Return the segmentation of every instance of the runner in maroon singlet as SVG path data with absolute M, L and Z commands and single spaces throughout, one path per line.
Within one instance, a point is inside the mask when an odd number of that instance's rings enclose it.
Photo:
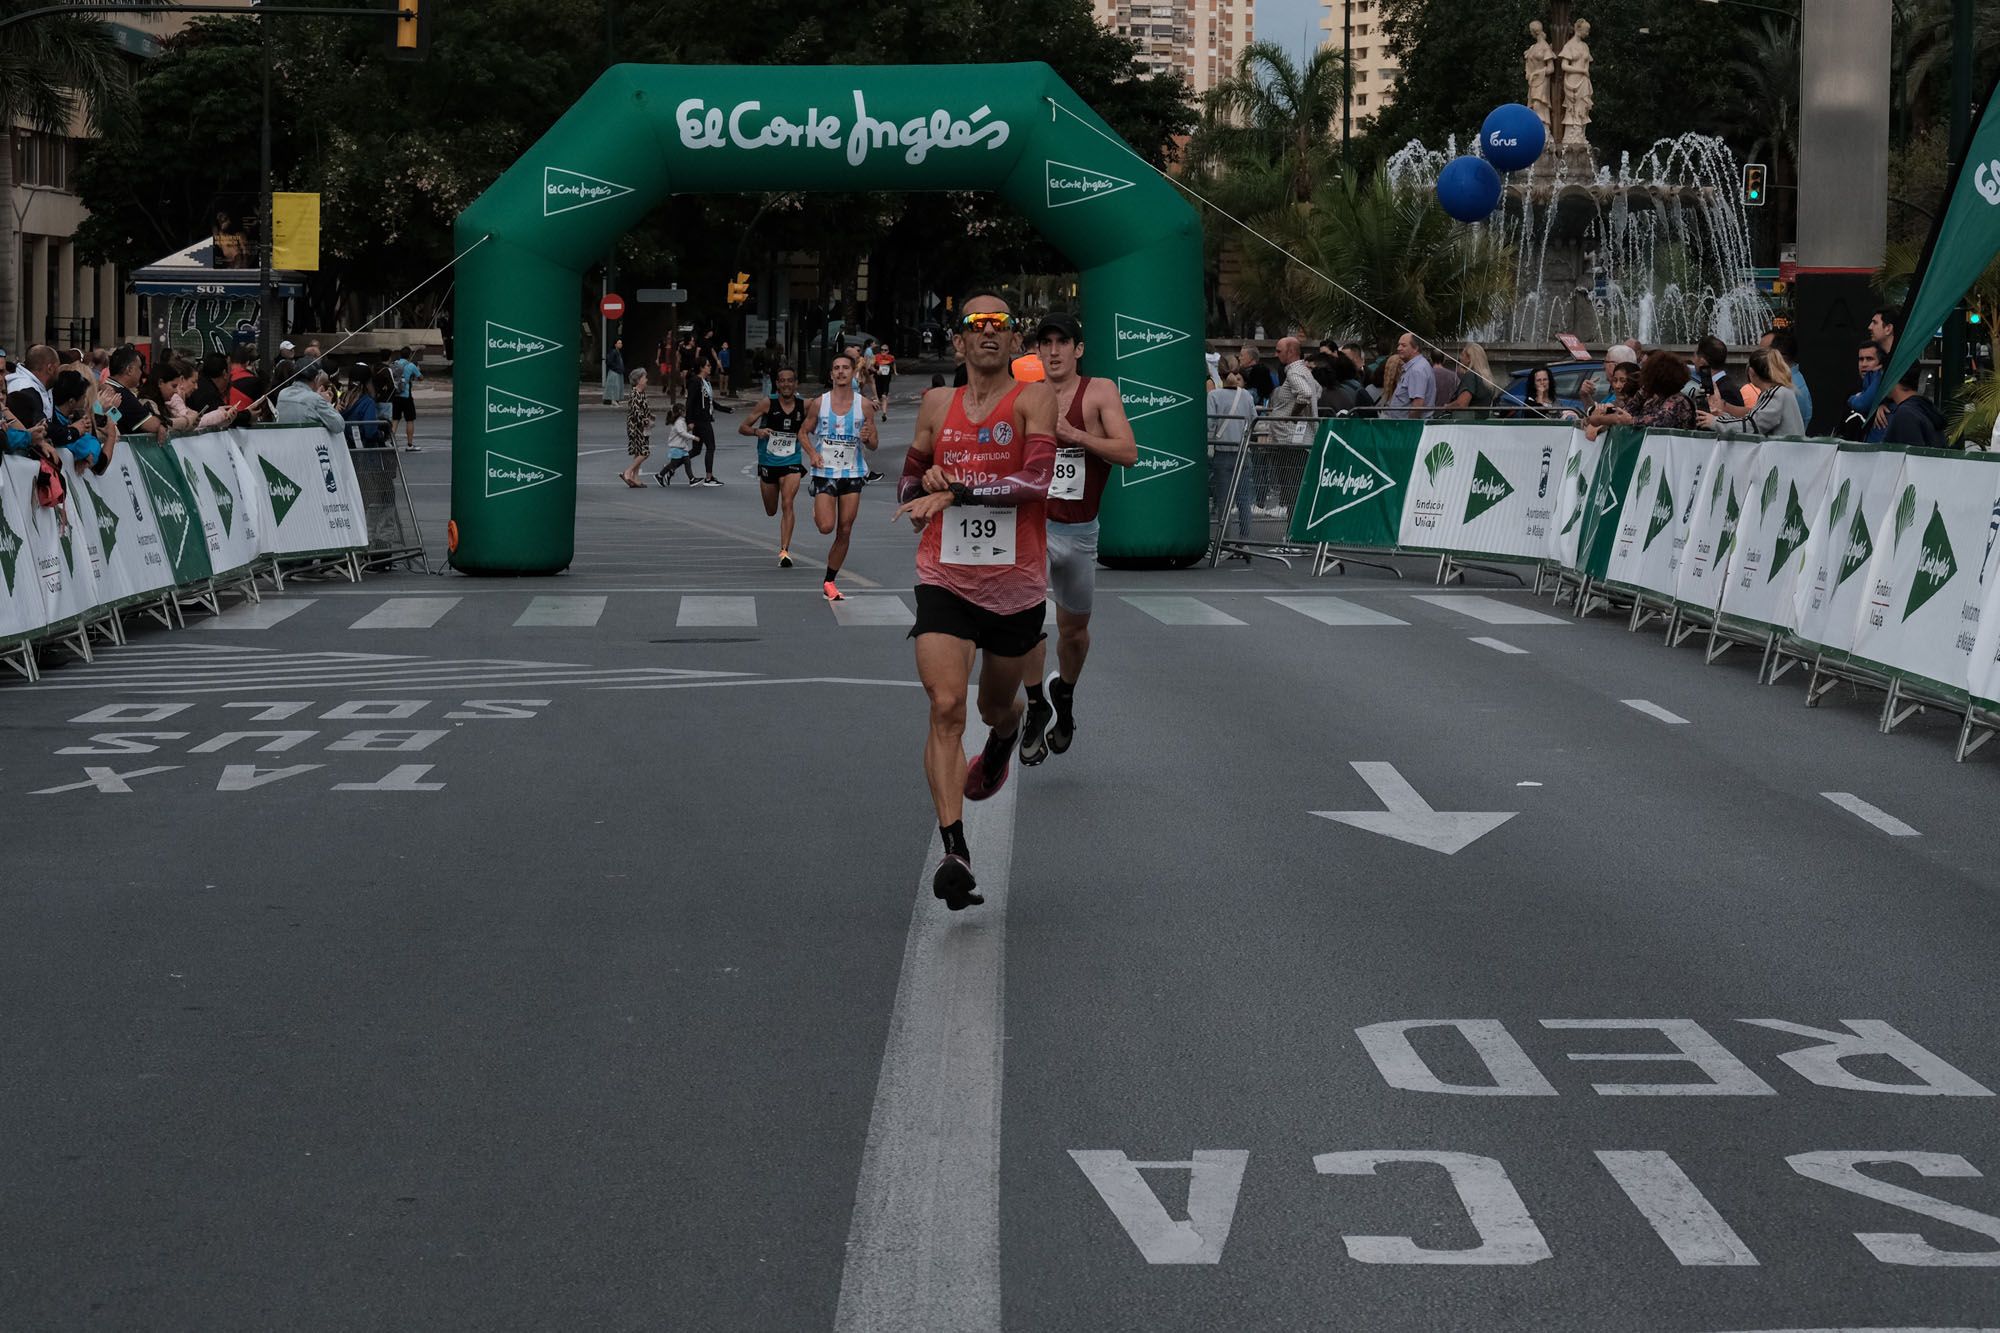
M 936 811 L 944 855 L 933 877 L 934 892 L 953 912 L 980 903 L 962 820 L 962 801 L 987 799 L 1005 783 L 1022 718 L 1021 686 L 1031 653 L 1042 641 L 1046 591 L 1045 500 L 1054 464 L 1056 441 L 1054 397 L 1046 385 L 1016 383 L 1007 370 L 1020 341 L 1007 303 L 997 296 L 981 293 L 965 299 L 955 340 L 969 370 L 966 387 L 926 392 L 898 490 L 900 509 L 920 529 L 916 622 L 912 629 L 918 672 L 931 701 L 925 768 Z M 976 705 L 990 732 L 981 753 L 967 762 L 962 749 L 968 691 L 976 651 L 983 653 Z
M 1043 695 L 1046 646 L 1038 644 L 1031 654 L 1026 677 L 1027 708 L 1021 735 L 1020 757 L 1025 765 L 1040 764 L 1050 752 L 1065 753 L 1074 735 L 1073 693 L 1089 650 L 1098 544 L 1098 510 L 1113 466 L 1129 466 L 1137 461 L 1137 444 L 1112 380 L 1080 376 L 1078 370 L 1084 347 L 1082 326 L 1073 315 L 1059 312 L 1047 316 L 1036 330 L 1035 345 L 1056 400 L 1058 448 L 1048 503 L 1047 542 L 1049 585 L 1057 610 L 1059 673 L 1048 681 L 1048 699 Z

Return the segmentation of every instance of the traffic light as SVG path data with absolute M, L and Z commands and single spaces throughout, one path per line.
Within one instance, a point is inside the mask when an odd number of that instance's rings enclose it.
M 1765 201 L 1767 169 L 1764 163 L 1747 163 L 1743 169 L 1742 203 L 1747 207 L 1763 206 Z
M 427 57 L 430 35 L 430 11 L 437 0 L 390 0 L 392 20 L 389 48 L 389 58 L 401 60 L 422 60 Z
M 727 302 L 731 307 L 747 303 L 749 296 L 749 274 L 745 272 L 738 272 L 733 280 L 727 284 Z

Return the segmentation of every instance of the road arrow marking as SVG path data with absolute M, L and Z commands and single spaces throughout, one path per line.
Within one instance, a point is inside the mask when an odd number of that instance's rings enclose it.
M 1351 766 L 1387 808 L 1383 811 L 1311 811 L 1314 815 L 1452 856 L 1513 817 L 1517 812 L 1442 812 L 1434 810 L 1389 762 L 1351 762 Z

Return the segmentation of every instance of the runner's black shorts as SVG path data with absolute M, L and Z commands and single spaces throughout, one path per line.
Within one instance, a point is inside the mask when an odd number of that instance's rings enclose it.
M 795 476 L 804 474 L 805 469 L 803 464 L 780 466 L 763 465 L 759 464 L 757 471 L 760 482 L 775 485 L 779 484 L 782 478 L 789 475 Z
M 825 495 L 832 495 L 837 497 L 860 494 L 865 484 L 865 478 L 856 477 L 848 478 L 827 478 L 815 476 L 810 479 L 810 494 L 814 497 Z
M 408 420 L 412 422 L 416 421 L 416 410 L 413 397 L 404 396 L 392 398 L 392 421 Z
M 1026 654 L 1045 638 L 1046 602 L 1039 602 L 1025 610 L 1011 614 L 1000 614 L 971 602 L 940 586 L 919 584 L 915 589 L 917 608 L 915 623 L 907 636 L 913 639 L 927 633 L 939 633 L 966 640 L 995 657 L 1017 658 Z

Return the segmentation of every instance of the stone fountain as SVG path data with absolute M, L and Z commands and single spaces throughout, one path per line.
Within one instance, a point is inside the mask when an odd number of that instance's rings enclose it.
M 1493 223 L 1516 255 L 1515 299 L 1490 326 L 1465 332 L 1486 341 L 1542 343 L 1571 331 L 1593 346 L 1630 336 L 1654 344 L 1688 344 L 1712 332 L 1734 345 L 1755 340 L 1770 325 L 1770 309 L 1754 282 L 1748 222 L 1741 203 L 1736 158 L 1722 139 L 1690 133 L 1656 143 L 1635 162 L 1625 153 L 1615 169 L 1600 163 L 1588 137 L 1594 94 L 1589 20 L 1568 21 L 1567 4 L 1557 4 L 1556 22 L 1531 22 L 1523 61 L 1527 102 L 1548 129 L 1549 146 L 1533 169 L 1508 176 L 1502 214 Z M 1458 151 L 1455 138 L 1439 153 L 1414 141 L 1388 159 L 1390 178 L 1400 187 L 1431 189 L 1440 170 Z

